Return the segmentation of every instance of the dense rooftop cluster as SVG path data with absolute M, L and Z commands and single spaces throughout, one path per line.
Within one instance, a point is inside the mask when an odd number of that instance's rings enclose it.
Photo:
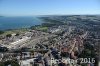
M 11 61 L 15 62 L 15 61 L 21 66 L 57 66 L 78 66 L 91 65 L 95 66 L 97 65 L 97 61 L 99 61 L 99 54 L 98 50 L 100 50 L 99 47 L 100 39 L 100 35 L 98 30 L 100 29 L 100 16 L 85 16 L 75 15 L 73 16 L 57 16 L 41 17 L 40 20 L 41 18 L 44 22 L 40 27 L 47 27 L 46 30 L 39 30 L 36 28 L 37 26 L 31 27 L 30 31 L 26 31 L 28 32 L 18 34 L 16 33 L 0 36 L 0 47 L 3 47 L 1 48 L 0 49 L 0 64 L 1 64 L 7 61 Z M 91 61 L 91 63 L 87 62 L 88 63 L 82 63 L 80 62 L 80 58 L 88 58 L 92 59 L 95 58 L 95 62 Z M 69 59 L 73 60 L 73 61 L 72 63 L 65 60 L 69 60 Z M 39 26 L 38 24 L 38 28 L 40 29 Z M 11 63 L 7 64 L 10 65 L 11 65 Z M 74 61 L 76 61 L 77 59 L 77 62 L 74 62 Z

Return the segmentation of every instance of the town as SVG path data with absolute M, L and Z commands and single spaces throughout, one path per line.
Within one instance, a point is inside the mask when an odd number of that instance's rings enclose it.
M 99 46 L 100 40 L 100 36 L 99 32 L 100 28 L 100 16 L 96 15 L 92 16 L 86 15 L 72 15 L 68 16 L 51 16 L 37 17 L 40 19 L 44 21 L 45 22 L 41 25 L 38 25 L 30 27 L 28 30 L 22 33 L 14 33 L 3 35 L 2 33 L 0 36 L 0 66 L 2 66 L 5 64 L 9 66 L 82 66 L 89 65 L 96 66 L 96 64 L 98 64 L 100 60 L 100 55 L 98 50 L 100 50 L 100 44 Z M 69 63 L 65 61 L 69 59 L 73 59 L 74 61 L 77 60 L 77 62 Z M 82 63 L 81 64 L 81 59 L 80 58 L 86 59 L 87 60 Z M 88 60 L 89 59 L 91 60 Z

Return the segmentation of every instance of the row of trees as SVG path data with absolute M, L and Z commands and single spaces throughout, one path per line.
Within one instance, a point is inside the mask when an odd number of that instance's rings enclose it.
M 5 31 L 0 31 L 0 34 L 3 34 L 4 32 Z
M 13 60 L 8 60 L 10 61 L 0 62 L 0 66 L 20 66 L 17 61 Z

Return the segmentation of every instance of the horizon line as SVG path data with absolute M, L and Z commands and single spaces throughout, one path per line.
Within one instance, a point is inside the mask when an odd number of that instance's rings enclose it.
M 76 15 L 100 15 L 100 14 L 45 14 L 47 15 L 43 14 L 45 15 L 11 15 L 7 16 L 3 15 L 0 15 L 2 17 L 18 17 L 31 16 L 62 16 L 73 15 L 73 16 Z

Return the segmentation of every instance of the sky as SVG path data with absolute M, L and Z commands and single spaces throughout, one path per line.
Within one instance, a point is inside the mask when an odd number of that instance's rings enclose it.
M 27 16 L 42 15 L 73 15 L 86 14 L 84 15 L 89 14 L 100 14 L 100 0 L 0 0 L 0 15 L 3 16 Z

